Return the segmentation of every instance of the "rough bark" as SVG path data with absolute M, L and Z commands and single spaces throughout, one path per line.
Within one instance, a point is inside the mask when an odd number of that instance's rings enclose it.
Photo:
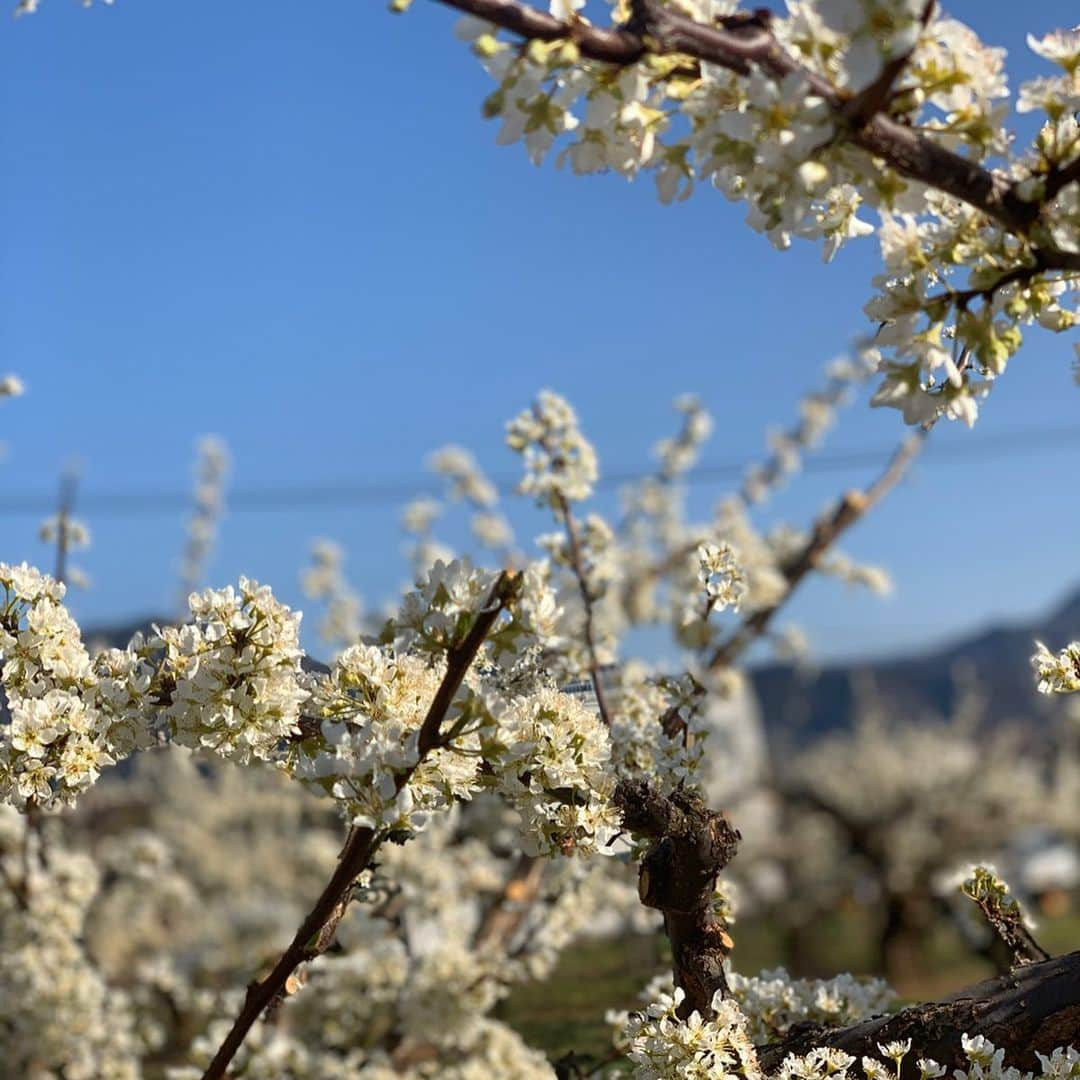
M 1038 963 L 1028 963 L 1009 973 L 966 988 L 943 1001 L 913 1006 L 896 1014 L 874 1018 L 846 1028 L 832 1030 L 806 1025 L 788 1038 L 759 1049 L 759 1058 L 766 1073 L 776 1070 L 789 1053 L 804 1054 L 816 1046 L 834 1046 L 854 1055 L 878 1055 L 877 1043 L 911 1038 L 913 1047 L 905 1060 L 904 1080 L 918 1076 L 915 1062 L 922 1057 L 931 1058 L 951 1069 L 965 1064 L 961 1043 L 961 1035 L 982 1035 L 1005 1050 L 1008 1063 L 1025 1070 L 1039 1067 L 1035 1053 L 1048 1053 L 1058 1046 L 1075 1045 L 1080 1037 L 1080 950 L 1067 955 Z
M 681 789 L 666 797 L 643 781 L 622 781 L 614 794 L 627 829 L 652 841 L 639 870 L 639 897 L 644 905 L 661 911 L 672 950 L 675 983 L 685 991 L 682 1014 L 696 1011 L 706 1018 L 713 1016 L 712 1001 L 715 992 L 728 993 L 723 963 L 732 943 L 724 923 L 713 910 L 713 894 L 718 873 L 734 856 L 740 836 L 721 813 L 709 809 L 698 795 Z

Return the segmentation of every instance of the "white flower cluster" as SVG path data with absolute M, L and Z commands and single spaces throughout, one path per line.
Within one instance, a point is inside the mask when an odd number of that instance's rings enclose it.
M 676 1014 L 685 996 L 681 988 L 676 988 L 672 994 L 664 993 L 643 1012 L 630 1014 L 623 1037 L 628 1046 L 627 1056 L 634 1066 L 634 1076 L 640 1080 L 673 1080 L 676 1076 L 704 1080 L 759 1080 L 762 1076 L 753 1044 L 747 1032 L 746 1019 L 734 1001 L 717 997 L 711 1002 L 716 1015 L 706 1022 L 696 1011 L 684 1020 Z
M 550 391 L 542 391 L 531 409 L 523 412 L 507 425 L 507 441 L 510 447 L 523 455 L 526 473 L 519 490 L 536 498 L 538 502 L 556 506 L 564 500 L 572 502 L 584 500 L 591 494 L 598 476 L 595 450 L 580 431 L 575 411 L 565 399 Z
M 17 0 L 15 11 L 15 17 L 36 13 L 40 6 L 41 0 Z M 94 0 L 80 0 L 83 7 L 89 7 L 93 5 Z M 111 5 L 115 0 L 99 0 L 99 2 Z
M 421 580 L 432 566 L 440 562 L 448 564 L 455 560 L 454 549 L 434 536 L 434 524 L 443 512 L 443 504 L 434 498 L 420 497 L 411 501 L 401 514 L 401 527 L 408 537 L 408 552 L 414 579 Z
M 432 750 L 422 763 L 417 739 L 442 678 L 444 665 L 434 666 L 422 656 L 398 655 L 377 646 L 353 645 L 336 660 L 328 677 L 316 681 L 308 712 L 321 721 L 319 731 L 302 743 L 291 772 L 333 796 L 354 825 L 405 830 L 421 828 L 429 812 L 447 808 L 455 799 L 467 798 L 477 787 L 479 741 L 475 730 L 457 735 L 452 746 Z M 465 718 L 453 711 L 447 719 L 448 727 Z
M 535 692 L 504 703 L 498 712 L 496 724 L 484 740 L 484 757 L 496 774 L 490 786 L 521 813 L 526 831 L 523 843 L 535 853 L 554 854 L 591 853 L 602 849 L 620 828 L 620 816 L 610 802 L 616 779 L 611 764 L 611 748 L 607 730 L 597 715 L 575 697 L 542 687 Z
M 1067 694 L 1080 690 L 1080 642 L 1071 643 L 1055 655 L 1041 642 L 1036 642 L 1037 650 L 1032 659 L 1032 664 L 1035 670 L 1039 692 L 1046 694 Z
M 1053 126 L 1047 134 L 1056 141 L 1057 136 L 1072 131 L 1075 139 L 1075 129 L 1068 126 L 1068 118 L 1080 111 L 1080 25 L 1070 30 L 1060 30 L 1038 38 L 1028 34 L 1027 42 L 1032 51 L 1062 69 L 1061 75 L 1037 78 L 1020 85 L 1017 106 L 1017 112 L 1041 111 L 1045 113 Z M 1052 146 L 1055 152 L 1067 158 L 1069 150 L 1076 151 L 1075 143 L 1071 146 Z
M 803 1056 L 791 1055 L 783 1062 L 775 1080 L 852 1080 L 860 1074 L 868 1080 L 893 1080 L 900 1075 L 902 1064 L 912 1049 L 912 1039 L 878 1044 L 879 1054 L 891 1064 L 865 1055 L 858 1064 L 851 1054 L 832 1048 L 818 1048 Z M 1080 1075 L 1080 1053 L 1072 1047 L 1059 1047 L 1049 1055 L 1037 1054 L 1041 1067 L 1039 1071 L 1023 1071 L 1004 1064 L 1005 1052 L 981 1035 L 971 1036 L 964 1034 L 961 1038 L 961 1045 L 968 1062 L 967 1067 L 954 1069 L 952 1074 L 955 1080 L 1072 1080 Z M 932 1059 L 921 1058 L 916 1063 L 921 1080 L 937 1080 L 946 1074 L 946 1068 Z
M 464 504 L 470 511 L 469 526 L 474 541 L 481 547 L 493 551 L 503 564 L 514 561 L 510 552 L 514 539 L 513 529 L 505 516 L 497 509 L 498 491 L 495 485 L 483 471 L 472 453 L 461 446 L 447 445 L 430 455 L 427 464 L 444 482 L 445 492 L 443 500 L 427 496 L 416 497 L 406 506 L 401 517 L 402 527 L 409 536 L 409 557 L 416 577 L 422 577 L 436 561 L 451 562 L 455 552 L 434 535 L 434 525 L 450 504 Z
M 693 782 L 704 753 L 707 730 L 702 711 L 704 701 L 698 687 L 688 675 L 678 679 L 652 677 L 642 664 L 631 662 L 620 667 L 617 680 L 611 687 L 612 716 L 610 734 L 613 761 L 621 776 L 647 777 L 664 793 Z
M 1076 254 L 1080 204 L 1080 183 L 1060 183 L 1047 198 L 1046 179 L 1073 162 L 1080 147 L 1076 115 L 1080 92 L 1077 31 L 1059 31 L 1028 43 L 1064 73 L 1028 83 L 1021 89 L 1019 108 L 1044 111 L 1047 120 L 1028 157 L 1015 157 L 1004 123 L 1007 89 L 1002 67 L 1003 50 L 984 46 L 969 28 L 916 0 L 791 0 L 786 18 L 772 15 L 769 28 L 799 68 L 774 77 L 751 62 L 747 74 L 661 52 L 618 67 L 582 59 L 570 23 L 585 16 L 559 5 L 552 10 L 568 21 L 567 38 L 514 47 L 493 25 L 468 17 L 457 29 L 499 85 L 485 103 L 486 115 L 501 118 L 500 144 L 523 140 L 534 163 L 542 160 L 557 140 L 566 137 L 559 159 L 581 174 L 610 170 L 627 177 L 653 171 L 662 202 L 689 197 L 696 183 L 709 182 L 730 198 L 748 202 L 748 223 L 784 248 L 795 235 L 820 241 L 827 260 L 851 238 L 879 231 L 886 268 L 867 313 L 881 327 L 874 344 L 891 351 L 874 404 L 899 407 L 909 423 L 925 423 L 941 415 L 974 422 L 979 398 L 1021 343 L 1021 324 L 1034 322 L 1058 332 L 1076 323 L 1074 273 L 1041 273 L 1037 245 Z M 1008 158 L 1008 175 L 1022 198 L 1044 201 L 1036 230 L 1010 230 L 973 207 L 886 170 L 871 154 L 853 146 L 843 104 L 861 90 L 873 96 L 877 78 L 891 79 L 877 108 L 911 128 L 928 132 L 940 146 L 978 161 L 994 154 Z M 685 0 L 671 6 L 706 26 L 731 6 Z M 613 24 L 625 22 L 627 5 L 616 3 Z
M 17 375 L 10 374 L 0 378 L 0 399 L 10 397 L 16 397 L 21 396 L 25 391 L 25 387 L 21 379 Z
M 839 579 L 850 585 L 866 588 L 871 592 L 883 596 L 888 595 L 892 589 L 892 581 L 888 571 L 875 565 L 857 563 L 845 553 L 834 551 L 818 562 L 816 569 L 820 572 Z
M 746 580 L 738 562 L 737 553 L 730 543 L 724 541 L 720 543 L 703 543 L 698 546 L 699 571 L 698 580 L 712 610 L 721 611 L 729 607 L 736 611 L 746 591 Z
M 861 979 L 846 973 L 827 979 L 794 979 L 782 967 L 750 976 L 733 973 L 728 976 L 732 996 L 745 1014 L 750 1035 L 756 1044 L 784 1037 L 797 1024 L 808 1022 L 833 1027 L 844 1026 L 890 1010 L 895 1001 L 895 994 L 882 979 Z
M 164 654 L 158 674 L 169 700 L 163 712 L 171 725 L 173 738 L 182 745 L 207 749 L 245 765 L 253 759 L 272 760 L 285 740 L 299 733 L 300 708 L 310 695 L 303 685 L 299 641 L 300 614 L 277 602 L 268 587 L 241 577 L 238 587 L 194 593 L 188 598 L 192 621 L 182 627 L 167 627 L 157 631 Z
M 70 803 L 96 780 L 101 770 L 138 746 L 147 745 L 149 733 L 140 729 L 142 717 L 128 703 L 150 684 L 137 657 L 124 659 L 109 651 L 92 663 L 77 626 L 63 604 L 64 586 L 24 563 L 18 566 L 0 564 L 0 658 L 3 662 L 2 681 L 10 722 L 0 727 L 0 799 L 19 806 L 52 804 L 56 799 Z
M 715 535 L 738 552 L 739 564 L 745 580 L 741 606 L 745 612 L 772 606 L 788 593 L 788 585 L 782 566 L 783 560 L 805 540 L 804 535 L 788 526 L 780 525 L 763 535 L 751 521 L 742 500 L 730 497 L 719 504 L 716 514 Z
M 464 448 L 456 445 L 447 445 L 432 454 L 428 462 L 430 469 L 447 479 L 448 485 L 448 497 L 455 501 L 464 500 L 476 506 L 489 508 L 495 505 L 498 495 L 494 485 L 481 469 L 473 454 Z
M 654 447 L 654 452 L 660 462 L 660 480 L 670 481 L 687 473 L 697 461 L 702 447 L 711 435 L 713 428 L 713 419 L 695 395 L 683 395 L 675 399 L 674 408 L 683 417 L 679 432 L 673 437 L 660 440 Z
M 528 846 L 546 853 L 594 850 L 614 832 L 617 816 L 607 800 L 614 783 L 607 732 L 598 718 L 573 697 L 563 695 L 521 669 L 522 658 L 534 650 L 558 617 L 554 599 L 540 574 L 524 575 L 521 604 L 494 626 L 477 661 L 441 721 L 437 744 L 421 756 L 420 733 L 446 672 L 446 653 L 464 638 L 490 594 L 495 577 L 464 562 L 437 563 L 421 585 L 405 598 L 399 615 L 387 624 L 385 646 L 354 645 L 335 661 L 328 676 L 312 678 L 307 712 L 315 725 L 300 732 L 286 756 L 288 770 L 336 799 L 353 824 L 405 833 L 422 828 L 430 815 L 485 789 L 496 791 L 521 814 Z
M 787 429 L 771 429 L 767 439 L 771 454 L 765 462 L 751 466 L 745 473 L 741 493 L 745 502 L 752 504 L 761 502 L 778 489 L 790 475 L 801 469 L 803 454 L 818 445 L 833 425 L 837 409 L 849 399 L 853 388 L 865 382 L 875 372 L 881 354 L 875 349 L 862 348 L 849 357 L 841 357 L 828 365 L 824 384 L 818 389 L 805 394 L 799 402 L 799 420 Z
M 904 57 L 914 50 L 919 40 L 925 7 L 924 0 L 824 0 L 815 6 L 825 28 L 838 36 L 842 43 L 842 54 L 838 57 L 840 82 L 854 90 L 862 89 L 877 76 L 888 61 Z
M 130 1002 L 124 993 L 108 987 L 81 945 L 90 907 L 98 887 L 99 874 L 89 857 L 62 849 L 51 849 L 45 863 L 25 817 L 9 807 L 0 806 L 0 866 L 5 887 L 0 890 L 0 952 L 3 956 L 3 977 L 0 981 L 0 1025 L 5 1073 L 29 1080 L 49 1080 L 60 1075 L 75 1080 L 137 1080 L 142 1075 L 137 1054 L 142 1048 L 135 1034 Z
M 589 513 L 578 519 L 566 505 L 554 511 L 563 528 L 559 531 L 539 536 L 536 541 L 549 555 L 552 564 L 564 572 L 556 578 L 560 587 L 558 600 L 564 614 L 559 636 L 563 643 L 559 677 L 574 678 L 594 665 L 614 663 L 619 629 L 617 608 L 603 602 L 619 583 L 623 572 L 617 538 L 609 522 L 598 513 Z
M 84 570 L 67 562 L 66 557 L 71 552 L 88 549 L 91 542 L 90 530 L 83 521 L 71 517 L 66 511 L 46 518 L 39 527 L 38 536 L 43 543 L 53 545 L 64 555 L 64 564 L 63 583 L 79 588 L 87 588 L 91 582 Z
M 39 539 L 45 543 L 54 544 L 62 542 L 70 550 L 84 549 L 90 545 L 90 532 L 86 525 L 81 521 L 60 515 L 53 515 L 44 521 L 39 528 Z
M 730 608 L 737 612 L 746 591 L 746 578 L 738 562 L 737 553 L 730 543 L 725 541 L 720 543 L 702 543 L 698 548 L 699 568 L 698 579 L 707 600 L 709 610 L 718 612 Z
M 740 1021 L 751 1042 L 758 1045 L 782 1039 L 797 1025 L 808 1022 L 829 1027 L 840 1027 L 860 1021 L 889 1010 L 895 1002 L 895 994 L 883 980 L 857 977 L 845 973 L 830 979 L 793 979 L 782 967 L 750 976 L 727 972 L 730 1001 L 739 1011 Z M 673 1000 L 674 986 L 671 972 L 665 972 L 652 980 L 637 996 L 647 1002 Z M 632 1016 L 628 1012 L 611 1011 L 605 1019 L 615 1028 L 614 1041 L 617 1046 L 626 1049 L 626 1027 Z M 725 903 L 721 893 L 719 903 Z
M 487 600 L 497 574 L 474 567 L 468 558 L 447 562 L 437 561 L 428 568 L 425 579 L 419 582 L 416 589 L 407 594 L 398 612 L 384 631 L 384 638 L 391 637 L 399 652 L 417 651 L 429 656 L 441 656 L 456 643 L 463 639 L 479 611 Z

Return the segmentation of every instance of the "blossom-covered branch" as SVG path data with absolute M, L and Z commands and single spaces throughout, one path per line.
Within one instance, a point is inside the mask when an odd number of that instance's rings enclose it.
M 800 583 L 816 566 L 841 535 L 857 522 L 901 480 L 923 444 L 927 433 L 922 430 L 906 440 L 897 450 L 879 477 L 864 491 L 853 490 L 846 493 L 836 508 L 818 519 L 808 540 L 783 567 L 786 588 L 774 603 L 755 610 L 732 635 L 715 649 L 709 661 L 709 666 L 716 669 L 727 667 L 765 632 L 775 616 Z
M 899 408 L 912 425 L 943 415 L 973 423 L 982 397 L 1020 346 L 1025 324 L 1063 331 L 1076 324 L 1075 283 L 1080 272 L 1078 160 L 1080 156 L 1080 30 L 1028 38 L 1031 48 L 1061 72 L 1022 84 L 1017 110 L 1044 113 L 1043 125 L 1028 149 L 1004 127 L 1006 85 L 1002 50 L 983 45 L 974 32 L 924 0 L 801 0 L 789 3 L 787 15 L 738 11 L 726 0 L 618 0 L 607 26 L 592 22 L 596 0 L 556 0 L 549 14 L 515 0 L 443 0 L 468 14 L 457 30 L 499 85 L 485 102 L 484 114 L 501 119 L 499 143 L 522 141 L 537 164 L 560 142 L 559 159 L 579 173 L 612 171 L 629 178 L 651 171 L 662 202 L 686 198 L 704 181 L 749 206 L 747 223 L 784 249 L 796 237 L 822 241 L 826 261 L 848 240 L 878 232 L 885 267 L 864 310 L 879 329 L 881 387 L 873 402 Z
M 204 1080 L 220 1080 L 250 1029 L 260 1016 L 284 991 L 287 980 L 299 966 L 322 954 L 332 943 L 335 930 L 345 912 L 354 885 L 387 833 L 370 826 L 354 826 L 339 860 L 338 866 L 290 944 L 268 976 L 250 985 L 241 1011 L 204 1075 Z M 496 581 L 483 608 L 478 611 L 467 636 L 447 654 L 446 670 L 420 728 L 415 762 L 398 773 L 395 782 L 396 792 L 402 791 L 427 754 L 441 744 L 443 723 L 452 703 L 481 647 L 501 614 L 520 589 L 520 576 L 505 571 Z
M 841 135 L 904 175 L 976 207 L 1015 233 L 1025 234 L 1038 218 L 1039 203 L 1021 197 L 1014 182 L 944 147 L 932 139 L 880 113 L 889 95 L 845 93 L 786 51 L 772 29 L 773 15 L 765 8 L 718 17 L 713 25 L 699 22 L 656 0 L 633 0 L 631 20 L 623 27 L 599 28 L 575 19 L 568 22 L 516 0 L 437 0 L 446 5 L 532 40 L 572 42 L 585 58 L 618 65 L 634 64 L 649 56 L 685 56 L 747 76 L 756 68 L 779 80 L 796 75 L 831 108 L 842 123 Z M 1051 247 L 1042 254 L 1049 268 L 1080 270 L 1080 254 Z M 890 67 L 886 86 L 892 88 L 908 59 L 907 54 Z M 1069 182 L 1068 175 L 1058 174 L 1051 195 Z

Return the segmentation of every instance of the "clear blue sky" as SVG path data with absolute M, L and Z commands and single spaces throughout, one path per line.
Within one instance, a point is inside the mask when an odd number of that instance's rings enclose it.
M 864 324 L 860 311 L 876 261 L 876 243 L 863 240 L 826 269 L 810 244 L 781 255 L 741 224 L 742 212 L 708 189 L 673 209 L 658 205 L 651 186 L 531 167 L 521 148 L 499 149 L 478 111 L 488 80 L 451 33 L 453 13 L 422 0 L 402 19 L 372 0 L 323 0 L 321 4 L 122 0 L 84 12 L 73 0 L 46 0 L 38 16 L 0 24 L 0 186 L 0 372 L 19 372 L 30 392 L 0 406 L 0 436 L 9 448 L 0 470 L 0 499 L 53 492 L 65 461 L 82 460 L 85 492 L 187 488 L 195 437 L 218 432 L 231 444 L 237 488 L 416 479 L 428 451 L 449 440 L 469 445 L 493 471 L 516 465 L 502 445 L 502 424 L 545 385 L 571 397 L 610 469 L 645 467 L 652 441 L 671 429 L 670 398 L 697 390 L 718 421 L 708 460 L 751 459 L 762 451 L 765 425 L 789 421 L 799 395 Z M 977 461 L 946 456 L 1021 429 L 1080 426 L 1080 390 L 1071 383 L 1068 340 L 1035 331 L 996 391 L 975 431 L 945 430 L 909 482 L 849 537 L 848 551 L 891 568 L 898 592 L 886 602 L 831 584 L 813 584 L 791 608 L 823 656 L 923 646 L 994 617 L 1037 612 L 1078 581 L 1080 444 Z M 314 536 L 333 536 L 348 549 L 352 579 L 370 599 L 385 595 L 405 578 L 394 504 L 230 515 L 209 571 L 214 584 L 247 572 L 298 604 L 297 574 Z M 168 608 L 184 526 L 178 514 L 124 518 L 88 515 L 95 546 L 82 560 L 96 584 L 73 604 L 85 622 Z M 1036 69 L 1022 38 L 1076 20 L 1075 0 L 1042 0 L 1036 5 L 962 0 L 949 9 L 1011 52 L 1013 84 Z M 897 414 L 855 406 L 832 438 L 831 449 L 890 446 L 902 432 Z M 868 480 L 871 469 L 799 479 L 775 509 L 801 523 L 845 486 Z M 31 516 L 2 514 L 3 559 L 49 562 Z M 699 486 L 693 501 L 703 513 L 723 486 Z

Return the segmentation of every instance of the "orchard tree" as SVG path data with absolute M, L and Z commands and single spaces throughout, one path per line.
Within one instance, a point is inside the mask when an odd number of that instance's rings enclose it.
M 874 934 L 876 970 L 895 983 L 925 970 L 928 939 L 936 923 L 952 920 L 992 963 L 1012 961 L 996 939 L 975 922 L 957 890 L 956 870 L 985 858 L 1007 858 L 1011 841 L 1026 829 L 1041 828 L 1074 842 L 1078 838 L 1080 787 L 1070 762 L 1077 760 L 1067 725 L 1048 733 L 1045 746 L 1031 747 L 1031 735 L 1018 724 L 987 725 L 979 698 L 965 693 L 951 717 L 891 718 L 871 693 L 860 692 L 851 730 L 830 733 L 803 750 L 778 749 L 768 783 L 770 817 L 750 836 L 735 871 L 738 880 L 764 876 L 771 890 L 757 902 L 786 935 L 795 961 L 811 955 L 820 936 L 820 926 L 830 913 L 864 898 Z M 784 889 L 775 886 L 768 872 L 782 875 Z
M 487 1013 L 518 973 L 540 973 L 584 912 L 589 868 L 621 850 L 636 864 L 639 903 L 661 916 L 674 961 L 669 984 L 652 986 L 646 1007 L 623 1018 L 612 1059 L 588 1069 L 648 1077 L 942 1077 L 1016 1077 L 1003 1059 L 1046 1077 L 1079 1076 L 1080 953 L 1048 959 L 1027 932 L 1003 884 L 981 872 L 966 886 L 1016 966 L 951 1001 L 884 1013 L 886 990 L 843 978 L 820 984 L 731 973 L 729 908 L 717 877 L 738 851 L 739 830 L 700 794 L 704 708 L 732 688 L 732 667 L 812 570 L 829 569 L 874 583 L 877 575 L 834 556 L 835 541 L 897 482 L 928 429 L 943 415 L 974 422 L 977 402 L 1020 345 L 1022 326 L 1071 327 L 1080 261 L 1080 31 L 1030 39 L 1052 73 L 1021 88 L 1017 106 L 1045 117 L 1034 144 L 1020 151 L 1006 128 L 1003 56 L 924 0 L 827 0 L 790 4 L 786 17 L 715 2 L 632 0 L 607 8 L 604 22 L 565 0 L 544 12 L 510 0 L 447 0 L 470 17 L 460 31 L 498 82 L 484 108 L 538 160 L 558 141 L 575 171 L 655 172 L 661 198 L 684 197 L 705 180 L 749 205 L 749 222 L 782 247 L 795 235 L 822 241 L 827 258 L 849 237 L 877 231 L 885 263 L 867 310 L 877 329 L 840 381 L 871 368 L 880 378 L 873 402 L 897 406 L 919 430 L 866 490 L 848 492 L 806 529 L 760 536 L 748 522 L 748 504 L 774 487 L 836 402 L 821 396 L 712 522 L 685 522 L 679 481 L 709 428 L 696 403 L 681 401 L 682 431 L 662 444 L 657 474 L 630 493 L 623 522 L 582 511 L 598 479 L 597 457 L 568 402 L 547 391 L 507 426 L 507 442 L 523 459 L 521 491 L 549 510 L 557 531 L 540 539 L 541 558 L 519 553 L 476 468 L 459 450 L 436 460 L 492 553 L 493 569 L 434 557 L 431 506 L 410 508 L 418 582 L 373 639 L 357 640 L 359 608 L 348 600 L 335 554 L 324 547 L 308 587 L 331 602 L 331 633 L 346 645 L 327 669 L 301 652 L 298 616 L 257 583 L 191 592 L 187 620 L 91 655 L 64 603 L 64 583 L 27 565 L 0 564 L 0 655 L 8 719 L 0 735 L 0 798 L 6 803 L 0 931 L 9 970 L 0 999 L 5 1054 L 26 1076 L 138 1076 L 170 1040 L 187 1063 L 174 1077 L 553 1076 L 552 1066 Z M 325 884 L 279 955 L 252 957 L 246 989 L 216 997 L 151 964 L 119 990 L 95 955 L 91 905 L 133 913 L 163 888 L 181 909 L 194 873 L 155 832 L 91 859 L 47 839 L 53 812 L 89 800 L 104 769 L 161 743 L 235 767 L 261 769 L 335 807 L 348 830 Z M 627 629 L 650 621 L 668 624 L 686 662 L 681 676 L 624 663 L 606 677 Z M 1080 689 L 1080 646 L 1036 655 L 1041 690 Z M 594 686 L 596 709 L 560 688 L 585 674 Z M 471 893 L 488 897 L 475 926 L 464 927 L 461 911 Z M 289 833 L 324 852 L 326 824 Z M 129 967 L 168 945 L 126 946 Z M 449 855 L 433 885 L 424 848 Z M 437 944 L 417 942 L 422 923 Z

